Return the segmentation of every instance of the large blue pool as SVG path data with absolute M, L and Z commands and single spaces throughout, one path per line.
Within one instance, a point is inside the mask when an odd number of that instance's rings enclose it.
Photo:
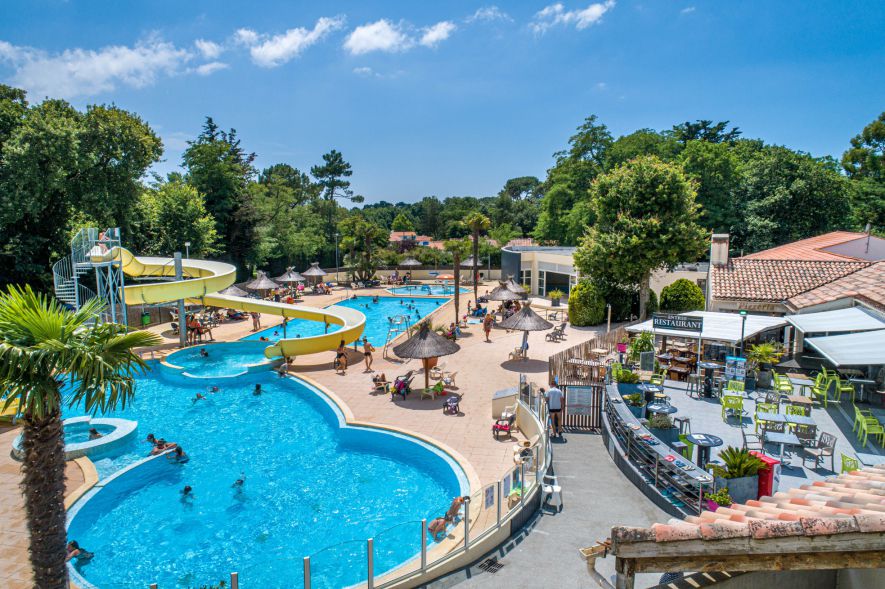
M 413 439 L 362 428 L 342 428 L 342 414 L 321 392 L 295 378 L 281 378 L 269 371 L 220 380 L 218 393 L 207 390 L 207 380 L 155 371 L 138 378 L 134 403 L 113 415 L 139 421 L 137 440 L 98 461 L 101 482 L 70 512 L 69 537 L 96 554 L 93 560 L 77 569 L 87 583 L 101 588 L 144 587 L 155 582 L 164 588 L 186 588 L 215 583 L 238 570 L 242 589 L 302 587 L 302 557 L 312 555 L 313 587 L 343 587 L 365 580 L 365 540 L 374 536 L 376 576 L 416 556 L 420 550 L 420 520 L 442 514 L 454 496 L 467 492 L 464 474 L 454 461 L 437 449 Z M 173 464 L 164 457 L 144 463 L 150 445 L 142 441 L 149 432 L 180 444 L 191 458 L 186 464 Z M 193 486 L 193 500 L 183 501 L 180 493 L 185 485 Z M 242 473 L 247 478 L 241 493 L 231 486 Z M 262 395 L 253 396 L 254 385 L 262 384 Z M 198 392 L 207 399 L 192 401 Z M 66 416 L 81 414 L 75 407 Z
M 392 294 L 403 296 L 411 296 L 415 295 L 424 296 L 453 296 L 455 292 L 454 285 L 410 285 L 385 289 Z M 459 290 L 462 294 L 471 292 L 471 289 L 466 287 L 460 287 Z

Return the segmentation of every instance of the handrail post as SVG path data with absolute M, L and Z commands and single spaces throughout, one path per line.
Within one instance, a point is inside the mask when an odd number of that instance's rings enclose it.
M 311 589 L 311 570 L 310 557 L 308 556 L 303 558 L 303 583 L 304 589 Z
M 427 520 L 422 518 L 421 523 L 421 570 L 423 573 L 426 569 L 427 563 Z
M 525 471 L 524 462 L 520 462 L 520 481 L 522 489 L 520 495 L 520 504 L 522 505 L 525 499 L 526 491 Z
M 239 589 L 238 578 L 238 573 L 236 572 L 231 572 L 230 576 L 231 584 L 231 589 Z
M 465 551 L 469 544 L 469 525 L 470 523 L 469 518 L 470 512 L 469 508 L 470 502 L 469 500 L 464 502 L 464 533 Z
M 496 492 L 497 514 L 497 521 L 496 526 L 500 527 L 501 523 L 502 513 L 502 484 L 499 479 L 496 483 Z
M 374 589 L 374 568 L 373 539 L 369 538 L 367 541 L 367 570 L 368 574 L 367 581 L 367 589 Z

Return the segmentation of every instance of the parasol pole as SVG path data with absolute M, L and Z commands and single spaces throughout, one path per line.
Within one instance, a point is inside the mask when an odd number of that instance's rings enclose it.
M 425 390 L 429 390 L 429 370 L 428 366 L 429 364 L 429 358 L 423 358 L 422 361 L 423 366 L 425 375 Z

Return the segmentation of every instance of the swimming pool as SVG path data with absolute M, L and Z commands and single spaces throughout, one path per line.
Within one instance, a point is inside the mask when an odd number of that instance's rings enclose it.
M 424 296 L 435 296 L 444 295 L 453 296 L 455 292 L 454 285 L 444 285 L 435 284 L 431 285 L 412 285 L 396 287 L 385 289 L 392 294 L 403 296 L 413 295 Z M 459 291 L 463 294 L 471 292 L 471 289 L 466 287 L 460 287 Z
M 245 371 L 247 366 L 271 362 L 264 356 L 264 350 L 271 344 L 267 342 L 255 341 L 240 341 L 238 342 L 223 342 L 193 346 L 176 351 L 169 355 L 165 361 L 169 364 L 180 367 L 188 374 L 198 377 L 223 377 L 235 376 Z M 209 355 L 204 357 L 200 354 L 203 349 Z
M 69 535 L 96 556 L 77 569 L 87 582 L 100 588 L 139 587 L 155 582 L 161 587 L 192 587 L 225 579 L 231 570 L 239 571 L 241 588 L 302 587 L 302 556 L 313 555 L 313 587 L 342 587 L 365 580 L 365 539 L 375 537 L 375 575 L 413 558 L 420 550 L 420 520 L 443 514 L 453 496 L 467 493 L 466 476 L 454 461 L 436 448 L 414 439 L 364 428 L 344 427 L 341 412 L 324 394 L 302 381 L 267 372 L 226 379 L 217 393 L 209 393 L 203 380 L 153 371 L 137 378 L 135 400 L 113 416 L 139 420 L 139 435 L 109 461 L 115 470 L 139 462 L 148 454 L 147 432 L 181 444 L 191 459 L 185 464 L 175 464 L 162 457 L 106 477 L 69 514 Z M 182 502 L 181 489 L 186 485 L 193 487 L 193 500 Z M 243 474 L 247 478 L 241 493 L 231 486 Z M 252 395 L 255 384 L 262 384 L 262 395 Z M 208 398 L 193 402 L 198 391 Z
M 413 325 L 448 301 L 448 297 L 386 297 L 359 296 L 339 302 L 334 305 L 358 310 L 367 317 L 363 334 L 379 350 L 385 343 L 390 323 L 390 318 L 402 315 L 408 315 Z M 299 334 L 305 337 L 324 333 L 324 323 L 302 320 L 291 320 L 287 326 L 287 336 L 291 338 Z M 271 343 L 282 338 L 282 329 L 277 325 L 248 336 L 241 341 L 254 340 L 265 336 Z M 340 330 L 340 326 L 329 324 L 329 332 Z

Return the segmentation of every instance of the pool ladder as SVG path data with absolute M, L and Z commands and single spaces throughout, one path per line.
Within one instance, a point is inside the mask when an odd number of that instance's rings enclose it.
M 383 357 L 386 357 L 387 352 L 390 342 L 403 333 L 409 333 L 411 336 L 412 323 L 410 315 L 398 315 L 390 317 L 390 321 L 385 343 L 382 354 Z

